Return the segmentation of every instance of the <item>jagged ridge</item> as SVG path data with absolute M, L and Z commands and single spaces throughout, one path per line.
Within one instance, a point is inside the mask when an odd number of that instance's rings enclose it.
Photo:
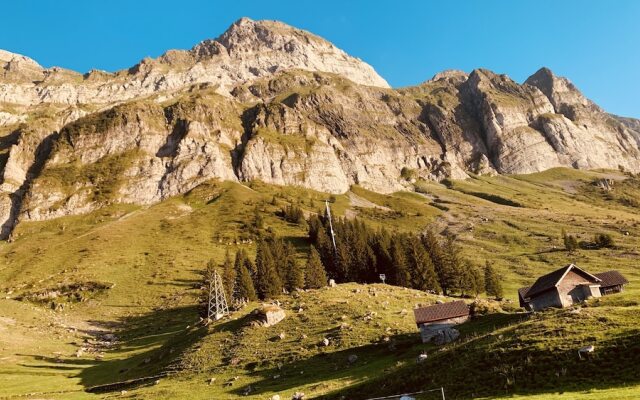
M 367 65 L 348 56 L 323 39 L 277 22 L 256 22 L 242 18 L 215 41 L 205 41 L 188 51 L 170 51 L 156 60 L 145 60 L 131 69 L 114 74 L 92 72 L 82 78 L 89 97 L 100 103 L 104 98 L 93 89 L 107 87 L 116 100 L 145 96 L 121 105 L 58 105 L 55 96 L 39 97 L 37 108 L 27 102 L 3 106 L 3 112 L 23 118 L 3 123 L 7 135 L 0 210 L 4 237 L 8 236 L 17 218 L 35 220 L 86 212 L 112 202 L 152 203 L 189 190 L 210 178 L 247 181 L 257 179 L 280 185 L 299 185 L 327 192 L 342 193 L 355 183 L 380 193 L 411 188 L 415 179 L 466 178 L 468 171 L 481 174 L 534 172 L 558 166 L 581 168 L 622 168 L 640 171 L 639 151 L 640 133 L 633 121 L 612 117 L 588 100 L 565 78 L 559 78 L 543 67 L 522 85 L 485 69 L 471 72 L 446 71 L 418 86 L 399 90 L 385 89 L 386 83 Z M 31 60 L 1 53 L 6 72 L 0 91 L 5 99 L 30 74 L 43 73 L 45 83 L 29 83 L 35 88 L 63 88 L 67 83 L 56 86 L 63 73 L 58 70 L 44 70 Z M 193 74 L 204 71 L 227 71 L 214 79 L 216 86 L 203 85 Z M 33 114 L 41 116 L 37 123 L 17 125 Z M 112 89 L 125 79 L 130 89 Z M 304 55 L 303 65 L 297 65 L 298 55 Z M 274 59 L 282 63 L 273 69 Z

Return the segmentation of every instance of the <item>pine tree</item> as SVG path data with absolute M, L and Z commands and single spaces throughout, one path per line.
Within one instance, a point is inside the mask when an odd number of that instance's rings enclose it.
M 393 260 L 394 266 L 393 273 L 390 282 L 397 286 L 410 287 L 411 283 L 411 278 L 405 249 L 402 243 L 402 240 L 396 237 L 392 239 L 391 248 L 391 259 Z
M 463 296 L 467 295 L 478 296 L 485 288 L 484 280 L 484 276 L 479 269 L 466 260 L 463 265 L 459 279 L 460 278 L 459 287 Z
M 247 267 L 247 263 L 242 259 L 240 263 L 236 262 L 236 283 L 235 300 L 244 301 L 254 301 L 258 299 L 256 293 L 249 269 Z
M 264 220 L 260 211 L 257 206 L 256 206 L 254 210 L 254 217 L 253 226 L 257 229 L 259 230 L 264 228 Z
M 285 258 L 284 262 L 286 270 L 286 275 L 285 286 L 288 291 L 292 291 L 296 289 L 303 288 L 305 283 L 304 278 L 304 272 L 298 263 L 296 259 L 296 255 L 294 247 L 291 243 L 287 243 L 285 249 Z
M 459 276 L 461 275 L 462 267 L 461 263 L 462 261 L 459 256 L 459 249 L 453 237 L 448 237 L 442 249 L 443 253 L 442 256 L 443 258 L 439 270 L 436 271 L 438 275 L 438 279 L 444 295 L 447 295 L 456 290 L 460 289 L 459 284 Z
M 393 264 L 390 252 L 391 250 L 391 237 L 385 229 L 382 229 L 375 238 L 374 245 L 374 251 L 376 259 L 375 263 L 376 267 L 376 274 L 378 274 L 377 280 L 380 274 L 391 277 L 391 272 L 393 269 Z
M 487 260 L 484 270 L 485 289 L 486 295 L 499 299 L 503 297 L 503 290 L 501 281 L 501 277 L 495 272 L 492 266 Z
M 228 302 L 230 303 L 234 297 L 234 290 L 236 278 L 236 271 L 229 252 L 227 249 L 225 256 L 225 259 L 222 268 L 222 279 L 225 290 L 225 294 Z
M 433 263 L 429 255 L 420 241 L 417 237 L 412 237 L 408 244 L 408 263 L 410 270 L 412 287 L 416 289 L 425 291 L 430 290 L 437 292 L 441 291 L 437 278 Z
M 314 289 L 324 287 L 327 285 L 327 278 L 326 273 L 318 252 L 312 244 L 310 251 L 308 259 L 306 264 L 305 271 L 305 287 L 309 289 Z
M 276 269 L 274 259 L 268 244 L 264 239 L 258 243 L 256 258 L 256 279 L 255 286 L 258 296 L 262 299 L 267 299 L 272 298 L 281 294 L 283 286 L 279 275 Z

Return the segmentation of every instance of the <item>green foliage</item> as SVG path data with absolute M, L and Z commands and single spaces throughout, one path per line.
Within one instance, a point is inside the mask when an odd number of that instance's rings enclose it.
M 302 210 L 299 206 L 291 204 L 287 204 L 281 211 L 281 216 L 288 222 L 299 224 L 304 224 L 305 222 L 304 214 Z
M 235 286 L 236 280 L 236 270 L 230 254 L 228 249 L 225 254 L 225 258 L 223 263 L 221 267 L 222 271 L 222 280 L 225 290 L 226 298 L 228 303 L 231 303 L 235 296 L 234 295 L 236 290 Z
M 502 277 L 496 272 L 491 264 L 487 262 L 484 268 L 484 273 L 485 291 L 487 295 L 495 298 L 500 300 L 504 296 L 502 284 Z
M 280 262 L 280 259 L 274 258 L 272 250 L 267 241 L 263 239 L 257 244 L 256 259 L 256 270 L 255 285 L 258 296 L 261 299 L 270 299 L 282 295 L 283 283 L 275 262 Z
M 563 228 L 562 232 L 562 236 L 565 250 L 572 252 L 576 250 L 579 246 L 578 240 L 575 236 L 567 234 Z
M 257 296 L 253 282 L 252 273 L 255 273 L 255 269 L 248 256 L 245 250 L 243 249 L 237 251 L 234 265 L 236 278 L 234 288 L 235 286 L 234 299 L 235 300 L 240 302 L 253 301 L 257 300 Z
M 594 243 L 597 248 L 611 248 L 615 247 L 615 243 L 613 238 L 610 234 L 604 233 L 599 233 L 594 236 Z
M 324 287 L 327 285 L 327 278 L 326 273 L 318 252 L 312 244 L 310 251 L 307 261 L 305 269 L 305 288 L 310 289 L 316 289 Z

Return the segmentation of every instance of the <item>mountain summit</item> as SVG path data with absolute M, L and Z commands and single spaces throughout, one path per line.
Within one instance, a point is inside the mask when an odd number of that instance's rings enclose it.
M 358 84 L 389 88 L 388 83 L 376 73 L 371 66 L 360 60 L 350 56 L 327 41 L 310 33 L 276 21 L 254 21 L 244 17 L 231 25 L 229 29 L 215 40 L 205 40 L 189 50 L 170 50 L 156 59 L 147 58 L 131 68 L 111 74 L 103 71 L 93 70 L 83 75 L 57 67 L 45 69 L 29 58 L 4 51 L 0 54 L 0 67 L 4 67 L 4 79 L 0 79 L 0 101 L 29 105 L 44 103 L 73 104 L 107 104 L 162 92 L 181 90 L 193 84 L 208 84 L 217 86 L 219 94 L 227 95 L 234 86 L 257 79 L 274 75 L 285 70 L 296 69 L 339 74 Z
M 1 161 L 0 212 L 1 236 L 7 238 L 18 221 L 47 219 L 88 212 L 113 203 L 150 204 L 186 192 L 211 179 L 238 181 L 258 180 L 277 185 L 297 185 L 332 193 L 345 193 L 353 183 L 381 193 L 413 189 L 417 180 L 465 179 L 471 174 L 516 174 L 536 172 L 555 167 L 622 169 L 640 172 L 640 122 L 609 115 L 588 99 L 568 80 L 543 67 L 522 84 L 488 70 L 446 71 L 417 86 L 394 90 L 369 65 L 350 56 L 320 37 L 275 21 L 253 21 L 243 17 L 215 40 L 205 40 L 189 50 L 171 50 L 156 59 L 145 59 L 133 67 L 114 73 L 93 70 L 83 75 L 60 68 L 43 68 L 30 58 L 0 51 L 0 140 Z

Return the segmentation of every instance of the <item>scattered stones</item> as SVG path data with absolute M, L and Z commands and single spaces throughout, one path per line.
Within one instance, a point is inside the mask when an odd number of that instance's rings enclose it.
M 301 392 L 295 392 L 291 399 L 292 400 L 304 400 L 305 398 L 305 394 Z
M 330 279 L 329 282 L 329 287 L 336 287 L 336 283 L 334 279 Z
M 281 399 L 280 395 L 276 394 L 272 396 L 271 396 L 270 400 L 281 400 Z
M 278 337 L 280 340 L 284 340 L 286 338 L 286 334 L 283 332 L 281 332 L 278 336 Z
M 427 354 L 425 353 L 421 353 L 417 358 L 417 363 L 422 363 L 426 361 L 427 359 Z
M 349 354 L 348 361 L 348 362 L 352 364 L 356 362 L 358 360 L 358 356 L 354 354 L 350 355 Z
M 328 338 L 323 338 L 323 340 L 321 342 L 322 345 L 326 347 L 329 346 L 330 342 Z

